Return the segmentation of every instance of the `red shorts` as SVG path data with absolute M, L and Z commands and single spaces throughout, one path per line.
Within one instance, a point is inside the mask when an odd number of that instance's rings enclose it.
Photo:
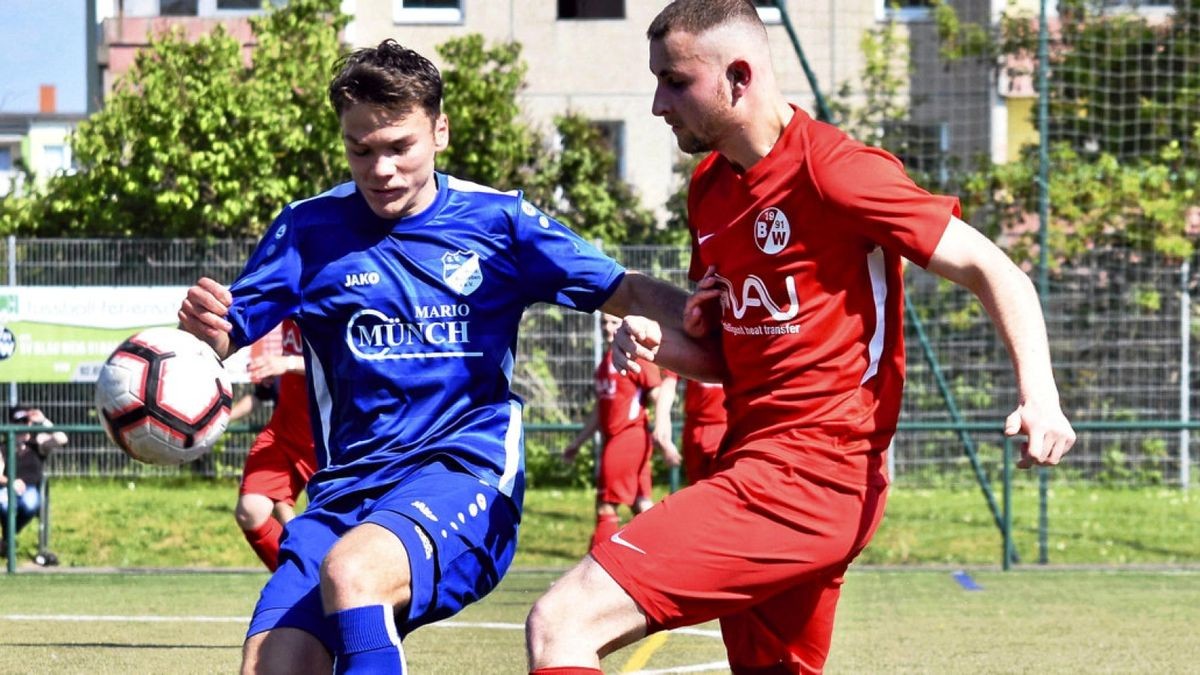
M 738 670 L 783 664 L 791 672 L 820 672 L 828 652 L 836 606 L 845 570 L 871 538 L 883 514 L 887 487 L 883 480 L 865 480 L 862 488 L 850 488 L 828 480 L 794 460 L 799 449 L 777 439 L 764 439 L 722 454 L 715 474 L 668 497 L 633 520 L 613 537 L 598 544 L 590 553 L 646 613 L 649 633 L 720 618 L 730 664 Z
M 691 425 L 685 421 L 682 433 L 682 451 L 685 474 L 688 483 L 694 483 L 713 473 L 716 455 L 727 428 L 725 423 Z
M 650 462 L 652 447 L 651 436 L 645 427 L 635 425 L 624 430 L 606 440 L 601 454 L 597 477 L 597 501 L 615 504 L 634 505 L 641 497 L 651 497 L 651 471 Z
M 278 433 L 273 425 L 268 424 L 258 435 L 248 453 L 244 466 L 240 494 L 260 494 L 268 497 L 275 502 L 283 502 L 294 505 L 298 496 L 317 469 L 314 444 L 310 441 L 306 444 L 292 440 Z

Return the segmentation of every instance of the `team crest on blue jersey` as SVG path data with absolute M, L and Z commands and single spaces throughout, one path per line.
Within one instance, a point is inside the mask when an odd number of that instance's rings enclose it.
M 463 296 L 469 295 L 480 287 L 482 280 L 479 255 L 472 251 L 446 252 L 442 257 L 443 269 L 443 279 L 451 289 Z

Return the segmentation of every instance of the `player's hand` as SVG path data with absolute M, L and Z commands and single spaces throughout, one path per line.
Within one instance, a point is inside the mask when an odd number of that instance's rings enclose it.
M 290 361 L 293 357 L 280 355 L 270 355 L 253 359 L 247 369 L 251 382 L 257 384 L 269 378 L 281 375 L 289 371 Z
M 685 305 L 682 328 L 685 333 L 694 338 L 702 338 L 710 334 L 716 329 L 720 314 L 719 300 L 723 292 L 715 266 L 709 266 L 704 275 L 698 283 L 696 288 L 686 301 Z
M 569 445 L 562 451 L 562 460 L 564 464 L 573 464 L 579 452 L 579 446 L 573 445 Z
M 1056 466 L 1076 441 L 1076 434 L 1058 405 L 1040 405 L 1035 402 L 1024 402 L 1006 419 L 1005 434 L 1010 437 L 1020 434 L 1027 435 L 1028 441 L 1022 445 L 1020 458 L 1017 463 L 1018 467 L 1023 469 L 1033 466 Z
M 179 328 L 191 333 L 211 345 L 221 358 L 227 357 L 230 347 L 229 334 L 232 330 L 232 325 L 225 318 L 232 303 L 232 296 L 228 288 L 209 278 L 203 276 L 195 285 L 189 288 L 178 312 Z
M 189 288 L 178 314 L 181 328 L 202 338 L 215 337 L 230 333 L 232 326 L 225 318 L 232 303 L 232 295 L 226 287 L 207 277 L 202 277 L 195 285 Z
M 670 446 L 664 445 L 660 446 L 662 450 L 664 461 L 668 467 L 679 467 L 682 463 L 682 457 L 676 448 L 673 443 Z
M 615 334 L 612 345 L 613 365 L 622 376 L 629 372 L 638 373 L 642 370 L 637 363 L 638 359 L 653 361 L 662 340 L 661 328 L 657 322 L 642 316 L 631 315 L 625 317 Z
M 664 460 L 668 466 L 672 467 L 677 466 L 681 463 L 681 457 L 673 439 L 672 430 L 668 427 L 661 429 L 656 426 L 652 433 L 652 438 L 655 443 L 662 451 Z

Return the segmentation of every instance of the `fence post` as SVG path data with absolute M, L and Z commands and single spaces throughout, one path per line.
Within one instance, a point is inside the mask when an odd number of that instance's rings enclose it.
M 1188 288 L 1190 265 L 1185 259 L 1180 268 L 1180 367 L 1179 420 L 1185 424 L 1190 418 L 1190 377 L 1191 373 L 1190 360 L 1190 293 Z M 1190 487 L 1190 429 L 1185 425 L 1179 432 L 1179 477 L 1181 489 L 1186 490 Z
M 15 574 L 16 526 L 17 503 L 16 486 L 16 433 L 15 429 L 9 429 L 7 433 L 6 456 L 5 470 L 7 479 L 6 487 L 8 500 L 8 505 L 4 527 L 7 534 L 5 538 L 5 554 L 7 561 L 7 574 Z
M 1002 538 L 1003 542 L 1002 559 L 1002 569 L 1007 572 L 1014 561 L 1014 543 L 1012 539 L 1012 473 L 1013 465 L 1012 453 L 1013 437 L 1005 436 L 1003 441 L 1002 488 L 1003 499 Z
M 8 285 L 14 288 L 17 284 L 17 270 L 16 241 L 15 235 L 9 235 L 7 238 L 7 253 Z M 18 404 L 19 400 L 19 390 L 17 382 L 9 382 L 9 405 L 14 406 Z

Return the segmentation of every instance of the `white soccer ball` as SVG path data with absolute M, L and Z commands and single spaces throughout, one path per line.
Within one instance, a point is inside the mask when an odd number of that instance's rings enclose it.
M 130 337 L 111 354 L 100 371 L 96 386 L 96 408 L 104 428 L 113 442 L 134 459 L 154 465 L 177 465 L 197 459 L 211 449 L 228 425 L 232 396 L 228 375 L 213 349 L 197 337 L 176 328 L 149 328 Z

